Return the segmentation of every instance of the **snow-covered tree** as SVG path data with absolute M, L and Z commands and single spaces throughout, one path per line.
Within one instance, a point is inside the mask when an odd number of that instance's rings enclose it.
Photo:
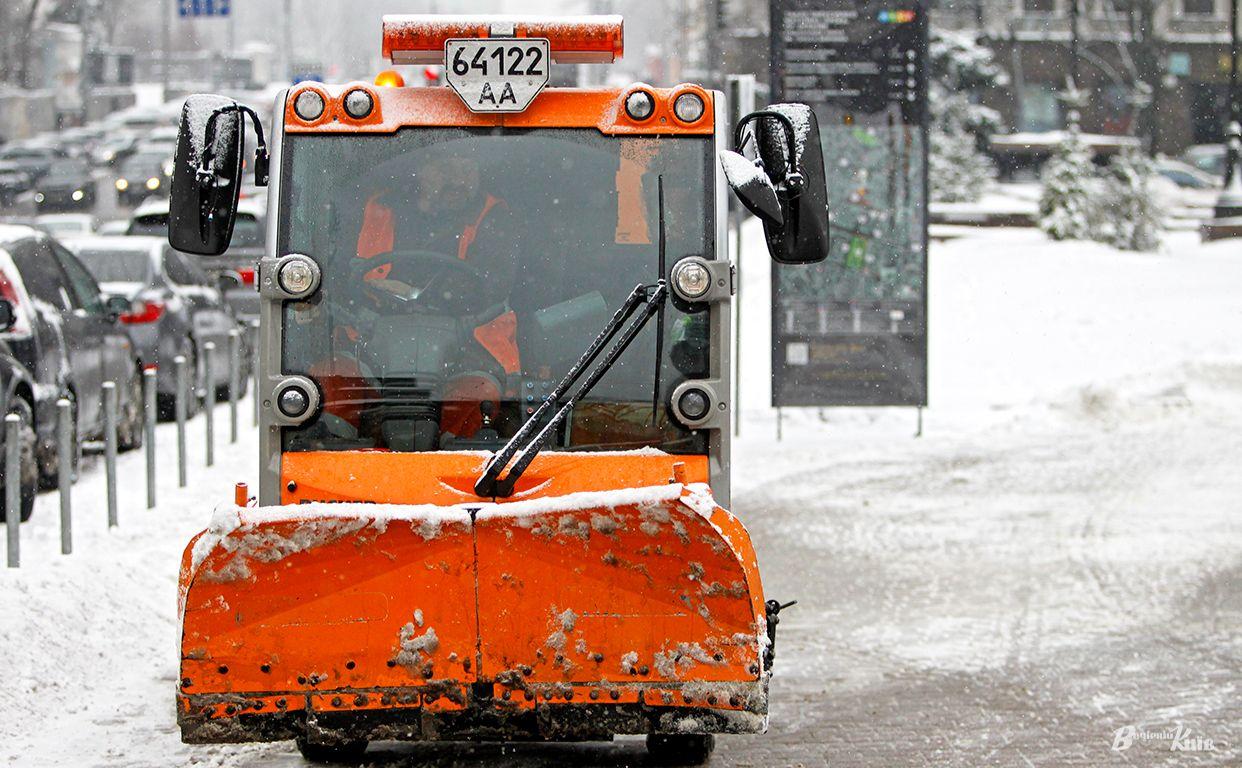
M 1152 161 L 1136 151 L 1129 151 L 1113 157 L 1103 175 L 1103 190 L 1098 199 L 1100 230 L 1097 237 L 1120 250 L 1150 251 L 1158 249 L 1164 224 L 1151 183 L 1154 171 Z
M 970 33 L 932 29 L 929 53 L 931 78 L 930 83 L 931 136 L 929 172 L 932 198 L 939 201 L 956 202 L 977 200 L 995 177 L 995 167 L 984 153 L 988 137 L 999 127 L 1000 119 L 996 111 L 977 103 L 977 96 L 983 90 L 1007 83 L 1007 77 L 995 61 L 992 51 L 979 43 Z
M 1092 239 L 1096 229 L 1097 206 L 1093 198 L 1096 185 L 1096 171 L 1089 152 L 1077 130 L 1071 129 L 1052 157 L 1044 166 L 1041 179 L 1043 187 L 1039 204 L 1040 228 L 1055 240 L 1079 240 Z

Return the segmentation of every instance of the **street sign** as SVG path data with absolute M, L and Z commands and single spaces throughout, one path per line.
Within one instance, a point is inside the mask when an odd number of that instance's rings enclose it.
M 806 102 L 817 113 L 827 170 L 830 220 L 830 255 L 822 265 L 790 267 L 774 266 L 772 308 L 772 399 L 775 406 L 841 406 L 926 405 L 927 399 L 927 0 L 773 0 L 771 78 L 774 101 Z
M 548 39 L 530 38 L 498 38 L 494 39 L 453 39 L 445 42 L 445 67 L 448 83 L 472 112 L 522 112 L 548 83 L 550 66 L 550 44 Z
M 231 11 L 231 0 L 177 0 L 179 16 L 184 17 L 215 16 L 229 16 Z

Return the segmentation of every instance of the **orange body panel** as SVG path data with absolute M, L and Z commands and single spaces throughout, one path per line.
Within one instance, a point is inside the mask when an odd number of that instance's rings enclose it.
M 534 16 L 443 16 L 433 15 L 390 15 L 383 17 L 382 50 L 384 58 L 398 64 L 435 64 L 443 61 L 446 42 L 453 39 L 466 38 L 486 39 L 490 37 L 493 24 L 504 23 L 513 25 L 513 38 L 549 38 L 552 60 L 570 63 L 610 63 L 622 57 L 624 50 L 623 19 L 619 16 L 544 17 Z
M 182 651 L 179 715 L 187 741 L 239 741 L 290 737 L 320 726 L 323 717 L 347 717 L 351 732 L 374 738 L 439 738 L 452 727 L 466 736 L 511 726 L 529 736 L 550 737 L 542 707 L 594 703 L 614 705 L 612 719 L 600 715 L 589 727 L 609 732 L 677 731 L 689 717 L 713 730 L 760 731 L 766 713 L 765 612 L 755 555 L 741 522 L 713 503 L 706 486 L 667 483 L 658 486 L 506 503 L 450 506 L 317 505 L 269 508 L 226 508 L 187 550 L 182 569 Z
M 714 133 L 714 101 L 710 93 L 698 86 L 686 84 L 670 88 L 641 87 L 655 96 L 656 109 L 652 116 L 641 122 L 631 121 L 624 109 L 624 98 L 634 89 L 571 89 L 549 88 L 541 92 L 523 113 L 488 114 L 471 112 L 449 87 L 380 88 L 367 83 L 357 82 L 343 85 L 301 83 L 291 89 L 285 103 L 285 132 L 290 133 L 390 133 L 405 127 L 594 128 L 607 135 L 710 135 Z M 701 95 L 705 105 L 703 117 L 691 124 L 681 123 L 673 113 L 672 106 L 676 96 L 688 91 Z M 293 109 L 296 96 L 303 89 L 314 90 L 324 97 L 326 105 L 322 115 L 313 122 L 302 121 Z M 344 94 L 356 89 L 368 91 L 375 105 L 373 112 L 360 120 L 348 116 L 343 105 Z
M 281 503 L 296 504 L 311 501 L 354 501 L 387 504 L 459 504 L 488 502 L 474 494 L 473 485 L 490 455 L 476 452 L 450 452 L 410 453 L 375 451 L 336 451 L 328 452 L 287 452 L 282 455 Z M 708 457 L 632 452 L 618 453 L 544 452 L 537 456 L 516 485 L 515 501 L 574 493 L 650 486 L 670 483 L 674 476 L 675 465 L 682 464 L 686 483 L 708 483 Z

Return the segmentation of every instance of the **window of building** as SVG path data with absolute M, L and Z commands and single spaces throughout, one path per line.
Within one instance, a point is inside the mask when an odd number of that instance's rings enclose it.
M 1215 0 L 1182 0 L 1182 11 L 1184 15 L 1191 16 L 1215 16 Z
M 1057 11 L 1057 0 L 1021 0 L 1021 7 L 1024 12 L 1030 14 L 1051 14 Z

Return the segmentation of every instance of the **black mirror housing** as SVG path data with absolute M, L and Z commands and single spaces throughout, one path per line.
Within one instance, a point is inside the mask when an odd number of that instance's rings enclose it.
M 6 332 L 12 329 L 16 322 L 16 310 L 14 304 L 9 300 L 4 298 L 0 298 L 0 332 Z
M 218 95 L 199 94 L 188 97 L 183 108 L 170 195 L 169 222 L 169 242 L 175 248 L 184 252 L 206 255 L 220 255 L 226 251 L 231 239 L 240 192 L 243 170 L 244 117 L 242 109 L 234 100 Z
M 763 221 L 769 252 L 774 260 L 783 264 L 808 264 L 821 262 L 828 257 L 829 232 L 826 176 L 817 120 L 813 110 L 805 104 L 787 103 L 774 105 L 744 117 L 737 126 L 737 151 L 724 153 L 721 159 L 730 185 L 746 207 Z M 756 156 L 753 163 L 739 153 L 747 138 L 753 140 Z M 742 163 L 754 165 L 749 171 Z

